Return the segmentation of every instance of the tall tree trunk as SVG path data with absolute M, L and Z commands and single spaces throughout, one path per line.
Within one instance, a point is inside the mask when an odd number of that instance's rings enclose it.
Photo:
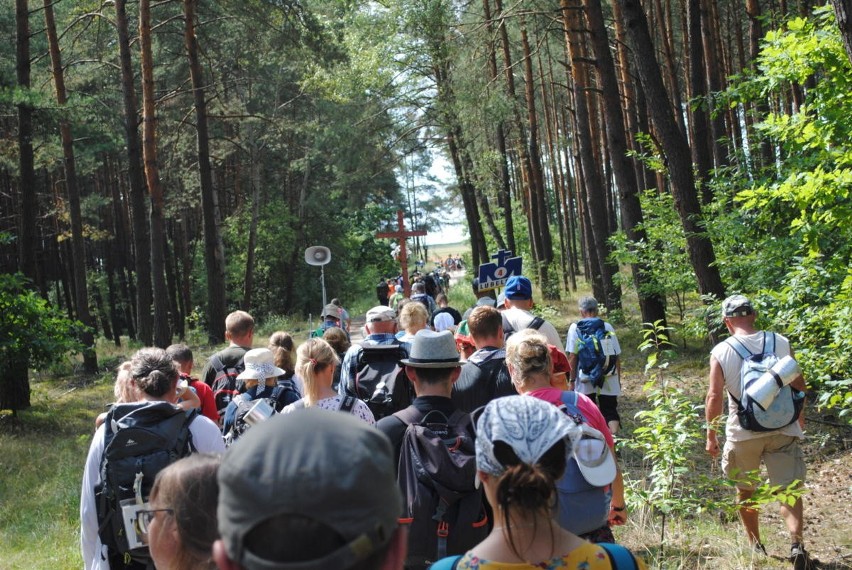
M 147 346 L 153 343 L 153 316 L 151 312 L 152 298 L 151 263 L 151 249 L 145 184 L 142 167 L 142 155 L 138 130 L 139 120 L 137 108 L 137 99 L 131 55 L 126 0 L 115 0 L 116 18 L 123 99 L 126 150 L 128 161 L 129 194 L 130 210 L 133 233 L 134 265 L 136 280 L 136 319 L 137 339 Z
M 185 36 L 185 44 L 188 58 L 193 91 L 196 121 L 197 147 L 202 210 L 204 225 L 205 263 L 207 279 L 207 338 L 212 345 L 224 342 L 223 325 L 227 312 L 224 245 L 220 229 L 220 214 L 217 197 L 213 185 L 209 146 L 208 118 L 204 88 L 204 81 L 195 29 L 195 11 L 198 0 L 184 0 Z
M 246 257 L 246 263 L 244 275 L 244 283 L 242 305 L 243 311 L 250 311 L 252 306 L 252 299 L 254 287 L 254 281 L 255 253 L 259 220 L 261 195 L 260 189 L 261 183 L 261 169 L 260 158 L 252 151 L 251 158 L 251 183 L 252 195 L 251 216 Z
M 620 308 L 620 292 L 616 293 L 613 279 L 617 269 L 607 261 L 610 251 L 607 240 L 610 236 L 606 207 L 606 190 L 599 163 L 595 160 L 587 94 L 588 90 L 588 77 L 586 71 L 582 68 L 583 60 L 580 43 L 583 39 L 577 30 L 583 29 L 580 8 L 574 0 L 561 0 L 562 15 L 565 32 L 565 42 L 570 56 L 574 98 L 575 118 L 575 132 L 585 184 L 585 204 L 588 215 L 589 229 L 586 233 L 589 252 L 594 249 L 594 264 L 590 265 L 592 281 L 599 283 L 596 293 L 604 292 L 602 298 L 607 307 Z
M 692 125 L 692 158 L 696 165 L 703 201 L 706 205 L 711 201 L 712 195 L 707 188 L 712 168 L 711 141 L 711 133 L 709 128 L 708 113 L 709 100 L 707 91 L 706 72 L 707 68 L 704 63 L 704 49 L 705 45 L 702 40 L 700 0 L 687 0 L 690 71 L 689 78 Z
M 746 0 L 746 11 L 749 21 L 749 59 L 752 66 L 756 66 L 756 62 L 760 49 L 760 42 L 763 37 L 762 14 L 759 0 Z M 772 152 L 769 140 L 764 136 L 760 136 L 759 143 L 761 162 L 764 167 L 771 165 L 773 161 Z M 767 116 L 769 111 L 768 105 L 765 99 L 760 99 L 756 106 L 757 113 L 761 119 Z
M 143 155 L 145 176 L 151 202 L 150 224 L 151 236 L 151 271 L 153 287 L 154 321 L 154 345 L 164 348 L 171 343 L 168 309 L 169 302 L 165 276 L 165 235 L 163 186 L 160 179 L 157 154 L 155 95 L 153 68 L 150 0 L 140 0 L 139 13 L 139 23 L 143 103 Z
M 836 17 L 837 22 L 848 58 L 852 61 L 852 0 L 832 0 L 832 3 Z
M 73 256 L 72 260 L 76 297 L 75 301 L 77 318 L 82 322 L 85 328 L 80 331 L 80 340 L 83 345 L 84 370 L 91 375 L 97 371 L 97 358 L 94 347 L 94 339 L 92 331 L 93 322 L 89 309 L 88 290 L 86 276 L 86 258 L 81 209 L 71 126 L 68 120 L 64 117 L 60 119 L 60 130 L 63 153 L 71 228 L 71 237 Z M 60 49 L 56 30 L 53 7 L 53 0 L 44 0 L 44 15 L 57 102 L 61 109 L 67 104 L 67 98 Z
M 591 44 L 596 60 L 604 107 L 606 136 L 609 145 L 612 168 L 619 194 L 622 225 L 629 239 L 635 242 L 647 240 L 643 225 L 643 219 L 635 173 L 628 154 L 628 148 L 625 132 L 625 123 L 618 87 L 618 82 L 602 11 L 600 0 L 585 0 L 586 16 L 589 27 Z M 643 322 L 652 323 L 666 320 L 664 300 L 657 294 L 647 294 L 647 286 L 650 280 L 647 276 L 648 268 L 645 264 L 635 264 L 633 270 Z M 617 305 L 609 308 L 620 308 L 620 294 Z
M 722 299 L 726 293 L 716 264 L 715 252 L 702 221 L 702 213 L 696 190 L 689 147 L 684 135 L 679 129 L 672 116 L 671 105 L 665 90 L 648 28 L 648 23 L 643 10 L 638 0 L 618 0 L 625 20 L 625 27 L 629 43 L 634 54 L 636 67 L 646 94 L 654 104 L 649 108 L 664 151 L 668 161 L 673 197 L 687 241 L 688 253 L 697 281 L 700 293 Z
M 33 138 L 33 107 L 26 96 L 17 106 L 18 122 L 19 176 L 18 193 L 20 200 L 18 243 L 19 266 L 22 273 L 31 280 L 33 285 L 37 285 L 39 280 L 36 257 L 37 251 L 36 229 L 38 224 L 33 223 L 37 218 L 37 186 L 34 165 Z M 29 13 L 27 0 L 16 0 L 16 65 L 17 85 L 24 90 L 29 90 L 31 83 Z M 25 407 L 29 406 L 28 400 Z
M 540 288 L 545 299 L 559 299 L 558 288 L 553 286 L 549 272 L 553 259 L 552 239 L 548 222 L 546 198 L 542 166 L 539 148 L 538 121 L 535 100 L 535 88 L 532 57 L 524 18 L 521 16 L 521 40 L 523 52 L 525 87 L 525 98 L 527 109 L 527 121 L 529 130 L 528 147 L 528 154 L 530 162 L 530 173 L 531 219 L 535 221 L 537 248 L 539 255 L 537 266 Z
M 713 154 L 715 168 L 720 168 L 729 165 L 727 153 L 723 140 L 726 136 L 725 123 L 725 113 L 721 110 L 717 110 L 715 100 L 717 94 L 723 90 L 716 37 L 716 29 L 719 24 L 718 19 L 715 15 L 715 0 L 701 0 L 701 34 L 703 39 L 708 92 L 707 107 L 709 115 L 712 136 L 710 142 Z M 708 201 L 708 196 L 712 197 L 712 189 L 706 185 L 702 189 L 702 196 Z

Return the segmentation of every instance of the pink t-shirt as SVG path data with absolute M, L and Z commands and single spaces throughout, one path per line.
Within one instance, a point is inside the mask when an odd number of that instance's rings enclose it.
M 608 446 L 614 450 L 614 440 L 610 431 L 607 423 L 596 404 L 587 396 L 581 393 L 577 393 L 577 406 L 589 425 L 602 433 Z M 559 406 L 563 404 L 561 397 L 563 391 L 557 388 L 548 387 L 536 389 L 527 393 L 524 395 L 535 397 L 553 404 Z

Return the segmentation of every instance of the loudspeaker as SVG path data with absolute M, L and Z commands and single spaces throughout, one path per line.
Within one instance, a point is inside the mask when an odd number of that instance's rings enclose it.
M 331 253 L 329 248 L 322 246 L 313 246 L 305 249 L 305 262 L 310 265 L 315 266 L 322 266 L 329 263 L 331 259 Z

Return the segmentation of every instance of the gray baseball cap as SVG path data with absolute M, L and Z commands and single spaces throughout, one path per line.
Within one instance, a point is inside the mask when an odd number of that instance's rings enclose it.
M 746 297 L 742 295 L 731 295 L 723 301 L 722 310 L 723 317 L 738 317 L 750 315 L 754 313 L 754 309 L 750 300 Z
M 273 417 L 253 427 L 226 452 L 218 473 L 220 489 L 218 505 L 218 526 L 229 557 L 248 570 L 297 568 L 302 569 L 348 568 L 371 555 L 388 542 L 393 535 L 402 511 L 402 501 L 395 475 L 394 456 L 389 439 L 379 431 L 351 415 L 316 409 L 307 409 Z M 267 560 L 245 548 L 245 538 L 259 525 L 270 518 L 286 514 L 300 515 L 314 520 L 338 533 L 347 544 L 315 561 Z

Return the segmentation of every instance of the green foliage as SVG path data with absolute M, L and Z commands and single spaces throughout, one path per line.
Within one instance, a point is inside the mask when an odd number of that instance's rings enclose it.
M 765 325 L 789 335 L 810 386 L 818 391 L 820 406 L 837 408 L 852 421 L 848 412 L 852 397 L 852 314 L 850 307 L 852 283 L 852 157 L 852 126 L 848 119 L 852 112 L 852 67 L 845 53 L 830 6 L 816 9 L 810 18 L 794 18 L 782 29 L 767 33 L 758 62 L 760 72 L 740 78 L 727 93 L 732 105 L 780 96 L 793 84 L 810 83 L 805 100 L 796 113 L 781 110 L 769 114 L 756 128 L 780 150 L 780 157 L 770 170 L 749 173 L 735 171 L 720 173 L 715 182 L 717 200 L 710 223 L 721 271 L 730 291 L 745 291 L 760 299 Z
M 79 322 L 71 321 L 50 305 L 33 291 L 26 288 L 23 276 L 19 274 L 0 274 L 0 374 L 8 364 L 25 362 L 31 367 L 40 368 L 60 359 L 68 353 L 82 350 L 76 338 L 76 328 L 82 326 Z
M 628 481 L 630 501 L 651 509 L 662 517 L 660 544 L 666 543 L 666 520 L 699 513 L 708 509 L 721 507 L 727 504 L 712 499 L 719 482 L 714 479 L 701 476 L 696 459 L 701 454 L 695 443 L 702 441 L 703 425 L 699 415 L 703 405 L 694 403 L 682 388 L 676 386 L 677 377 L 668 375 L 669 362 L 676 355 L 669 340 L 669 328 L 657 323 L 645 323 L 643 330 L 644 339 L 638 349 L 647 353 L 645 371 L 648 378 L 643 388 L 649 406 L 635 415 L 639 425 L 633 431 L 632 439 L 625 440 L 625 446 L 641 453 L 647 466 L 647 475 L 644 481 Z
M 620 264 L 645 264 L 647 280 L 641 285 L 641 293 L 645 295 L 659 295 L 667 300 L 669 307 L 675 307 L 679 319 L 684 325 L 680 331 L 685 337 L 702 338 L 707 329 L 697 331 L 691 326 L 696 320 L 688 308 L 696 305 L 697 297 L 695 277 L 688 257 L 686 238 L 671 195 L 651 189 L 644 192 L 640 197 L 644 220 L 640 227 L 645 233 L 645 240 L 631 241 L 623 230 L 611 236 L 612 257 Z M 620 273 L 617 277 L 623 286 L 635 287 L 634 279 Z

